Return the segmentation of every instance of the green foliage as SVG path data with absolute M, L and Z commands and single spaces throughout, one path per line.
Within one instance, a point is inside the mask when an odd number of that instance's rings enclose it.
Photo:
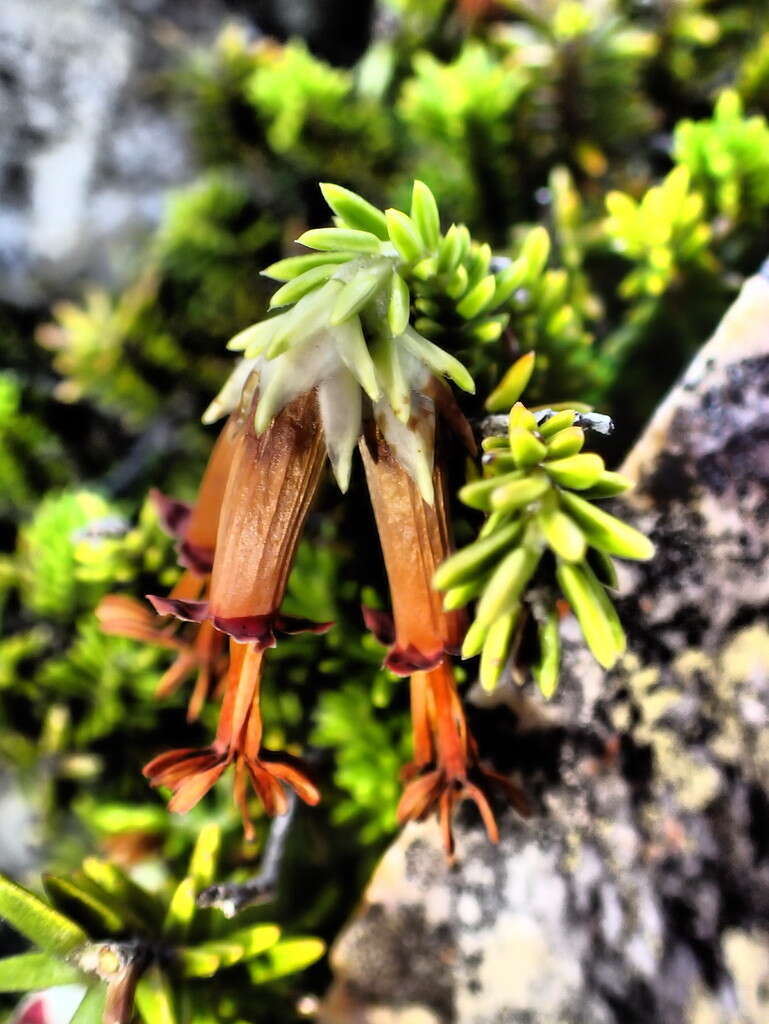
M 600 7 L 575 0 L 552 0 L 542 5 L 511 4 L 523 20 L 500 28 L 500 38 L 526 69 L 537 89 L 530 128 L 539 136 L 537 140 L 544 153 L 569 162 L 593 177 L 604 173 L 607 156 L 632 146 L 639 135 L 653 127 L 654 115 L 641 87 L 642 73 L 658 47 L 653 34 L 628 22 L 617 3 Z M 538 115 L 546 109 L 549 126 Z
M 483 195 L 484 185 L 505 173 L 513 180 L 509 163 L 513 156 L 514 115 L 522 94 L 530 84 L 530 78 L 512 56 L 502 59 L 478 41 L 470 40 L 453 62 L 443 63 L 428 52 L 418 52 L 413 59 L 413 76 L 404 82 L 398 102 L 398 114 L 412 133 L 419 153 L 417 171 L 425 173 L 435 186 L 440 199 L 456 215 L 459 211 L 475 220 L 483 216 L 490 198 Z M 439 170 L 443 165 L 449 173 Z
M 174 568 L 171 542 L 160 530 L 155 510 L 150 502 L 145 502 L 137 525 L 131 529 L 125 522 L 120 506 L 109 501 L 96 491 L 82 490 L 49 494 L 39 505 L 33 518 L 21 528 L 13 573 L 24 603 L 39 617 L 72 621 L 79 611 L 92 608 L 99 596 L 116 584 L 132 581 L 141 575 L 157 576 L 163 586 L 172 583 L 178 571 Z
M 71 786 L 87 785 L 104 771 L 112 771 L 111 758 L 122 764 L 124 753 L 143 739 L 150 749 L 157 722 L 152 696 L 167 657 L 161 650 L 103 634 L 92 612 L 96 601 L 117 583 L 136 587 L 172 584 L 178 573 L 170 540 L 160 530 L 152 503 L 144 504 L 137 525 L 131 529 L 121 515 L 122 509 L 96 492 L 83 490 L 49 495 L 39 506 L 34 517 L 20 529 L 17 553 L 3 563 L 7 593 L 6 619 L 12 630 L 0 643 L 0 755 L 13 762 L 43 818 L 44 830 L 56 827 L 56 816 L 67 808 L 60 803 L 58 783 L 68 779 Z M 107 753 L 96 745 L 110 737 Z M 45 761 L 37 761 L 45 750 Z
M 131 729 L 143 726 L 151 731 L 156 721 L 152 702 L 158 678 L 162 672 L 163 660 L 157 649 L 104 634 L 90 614 L 78 623 L 77 632 L 70 645 L 62 654 L 48 659 L 35 677 L 34 684 L 41 694 L 56 693 L 78 706 L 79 712 L 73 725 L 72 742 L 76 748 L 82 748 L 107 735 L 121 732 L 125 727 L 126 705 L 132 705 Z
M 464 658 L 481 654 L 480 679 L 485 688 L 494 690 L 507 666 L 515 675 L 522 667 L 513 663 L 529 618 L 536 624 L 539 650 L 531 669 L 544 696 L 551 697 L 557 687 L 559 667 L 557 598 L 561 592 L 576 615 L 589 648 L 602 666 L 610 669 L 625 649 L 625 634 L 605 590 L 615 585 L 611 556 L 645 560 L 653 555 L 653 546 L 642 534 L 593 504 L 595 500 L 622 493 L 630 485 L 623 476 L 607 471 L 600 455 L 581 452 L 586 438 L 574 409 L 564 409 L 537 417 L 518 401 L 509 414 L 507 435 L 491 435 L 483 442 L 485 474 L 459 491 L 464 503 L 489 514 L 477 540 L 448 559 L 436 572 L 435 586 L 446 592 L 445 607 L 456 608 L 477 596 L 476 616 L 463 645 Z M 527 365 L 514 384 L 523 389 L 532 368 Z M 513 380 L 507 396 L 516 399 Z
M 95 523 L 108 521 L 114 514 L 114 509 L 100 494 L 90 491 L 54 493 L 45 498 L 36 511 L 34 518 L 21 529 L 19 543 L 18 578 L 24 602 L 35 614 L 48 618 L 71 618 L 74 611 L 93 603 L 96 593 L 90 580 L 79 579 L 77 553 L 84 531 Z
M 196 895 L 214 880 L 221 837 L 218 827 L 210 823 L 201 830 L 186 874 L 174 885 L 153 893 L 112 863 L 90 857 L 71 875 L 46 875 L 43 879 L 49 903 L 5 878 L 0 878 L 0 915 L 43 952 L 23 953 L 0 962 L 0 992 L 23 992 L 57 984 L 79 983 L 87 987 L 79 1018 L 94 1008 L 94 1021 L 100 1020 L 104 1005 L 123 1008 L 118 1019 L 131 1020 L 133 999 L 139 1019 L 146 1024 L 186 1024 L 244 1019 L 260 1009 L 259 994 L 252 989 L 301 970 L 322 956 L 325 947 L 319 939 L 303 937 L 283 938 L 277 925 L 241 919 L 235 924 L 196 906 Z
M 746 103 L 754 104 L 764 111 L 769 111 L 769 31 L 764 31 L 759 37 L 755 45 L 743 58 L 736 83 L 741 96 Z
M 273 296 L 271 306 L 287 310 L 238 334 L 228 347 L 243 352 L 247 360 L 276 360 L 276 366 L 257 408 L 256 421 L 260 431 L 299 384 L 301 364 L 292 350 L 310 341 L 325 323 L 329 339 L 335 339 L 342 359 L 370 399 L 377 401 L 382 390 L 397 417 L 407 421 L 409 405 L 401 393 L 411 379 L 408 364 L 416 359 L 436 375 L 449 377 L 465 391 L 473 391 L 472 378 L 450 352 L 471 358 L 475 375 L 489 371 L 500 357 L 492 347 L 510 326 L 522 351 L 542 351 L 540 388 L 589 387 L 596 375 L 590 364 L 590 335 L 584 328 L 581 310 L 569 303 L 571 284 L 568 270 L 546 268 L 551 243 L 544 227 L 533 228 L 521 241 L 514 259 L 495 270 L 490 246 L 473 241 L 466 226 L 453 224 L 442 234 L 436 202 L 429 188 L 418 180 L 414 186 L 409 214 L 392 208 L 383 213 L 349 190 L 328 184 L 322 186 L 338 226 L 307 231 L 298 240 L 317 253 L 287 258 L 267 268 L 265 274 L 285 283 Z M 209 415 L 219 415 L 227 408 L 229 389 L 225 388 L 221 402 L 215 401 Z
M 611 413 L 618 429 L 606 443 L 606 459 L 616 460 L 766 252 L 769 50 L 765 2 L 596 3 L 573 0 L 471 6 L 440 0 L 390 0 L 369 47 L 353 69 L 333 68 L 295 39 L 282 46 L 230 25 L 211 46 L 184 55 L 168 82 L 193 126 L 202 173 L 170 198 L 139 275 L 121 292 L 93 291 L 47 310 L 0 312 L 0 505 L 4 549 L 0 559 L 0 758 L 14 767 L 38 814 L 56 869 L 70 870 L 90 843 L 137 862 L 137 875 L 169 885 L 207 821 L 215 820 L 225 835 L 224 876 L 243 877 L 260 851 L 236 841 L 230 795 L 218 792 L 185 817 L 169 816 L 138 774 L 141 763 L 171 745 L 195 744 L 215 723 L 213 703 L 199 728 L 182 726 L 182 695 L 161 706 L 152 695 L 170 655 L 99 631 L 92 614 L 99 597 L 114 590 L 138 598 L 174 585 L 175 555 L 144 495 L 149 485 L 190 498 L 210 440 L 195 424 L 230 369 L 221 342 L 254 321 L 281 322 L 280 301 L 300 309 L 338 274 L 352 278 L 321 317 L 361 322 L 366 342 L 409 323 L 413 344 L 436 371 L 477 387 L 458 399 L 472 419 L 509 408 L 525 385 L 530 403 L 590 402 Z M 371 552 L 370 515 L 353 463 L 345 505 L 327 495 L 299 551 L 284 608 L 288 614 L 337 622 L 327 637 L 299 636 L 271 651 L 264 683 L 266 744 L 299 752 L 308 741 L 323 750 L 324 803 L 299 821 L 301 854 L 285 883 L 282 911 L 293 928 L 332 931 L 354 900 L 350 848 L 363 871 L 394 828 L 398 767 L 408 758 L 406 689 L 380 668 L 381 649 L 361 632 L 359 605 L 383 584 Z M 492 509 L 481 534 L 455 557 L 469 575 L 449 590 L 451 602 L 482 597 L 507 557 L 519 581 L 532 570 L 514 623 L 509 609 L 471 631 L 487 684 L 509 657 L 550 695 L 558 678 L 558 618 L 565 593 L 598 657 L 608 664 L 622 645 L 606 591 L 611 544 L 629 536 L 574 484 L 600 464 L 588 452 L 543 456 L 538 445 L 576 443 L 562 411 L 559 437 L 525 421 L 514 438 L 489 439 L 484 476 L 463 493 L 521 505 L 512 510 Z M 169 1003 L 184 1020 L 178 989 L 205 983 L 164 978 L 152 969 L 139 990 L 140 1012 L 156 1020 Z M 38 951 L 0 968 L 0 978 L 67 979 L 74 968 Z M 221 987 L 242 995 L 267 972 L 281 973 L 268 950 L 247 965 L 223 969 Z M 219 1011 L 281 1022 L 292 1012 L 258 989 L 251 1005 Z M 378 365 L 397 404 L 397 363 L 381 352 Z M 367 198 L 327 187 L 333 227 L 316 182 L 331 179 Z M 569 478 L 553 463 L 586 456 Z M 100 984 L 80 1016 L 99 1013 Z M 280 280 L 275 287 L 258 275 L 268 263 Z M 373 380 L 357 347 L 361 386 Z M 314 251 L 292 242 L 309 228 Z
M 177 87 L 190 105 L 204 157 L 214 166 L 229 163 L 254 164 L 275 177 L 268 183 L 281 207 L 292 213 L 290 202 L 297 203 L 298 195 L 287 196 L 285 190 L 328 175 L 370 189 L 390 162 L 394 144 L 390 119 L 366 94 L 358 93 L 352 73 L 332 67 L 311 55 L 300 40 L 280 46 L 270 41 L 250 43 L 246 34 L 236 26 L 226 26 L 212 50 L 194 52 L 177 77 Z M 349 158 L 351 150 L 359 155 L 353 164 Z
M 340 688 L 326 692 L 319 704 L 312 740 L 316 745 L 332 747 L 335 752 L 335 785 L 346 794 L 336 805 L 331 818 L 338 823 L 350 821 L 361 823 L 359 833 L 362 843 L 372 843 L 393 833 L 396 827 L 396 808 L 400 794 L 399 771 L 408 758 L 408 728 L 406 715 L 383 714 L 374 704 L 371 686 L 349 683 Z
M 209 172 L 189 187 L 173 193 L 169 199 L 164 220 L 156 239 L 158 262 L 163 275 L 163 303 L 173 314 L 172 328 L 178 332 L 180 327 L 193 335 L 193 342 L 201 336 L 227 335 L 263 308 L 264 296 L 254 287 L 256 276 L 279 233 L 278 225 L 270 215 L 259 208 L 245 180 L 234 172 L 218 170 Z
M 761 257 L 758 223 L 746 206 L 733 233 L 725 238 L 701 175 L 693 169 L 690 189 L 682 189 L 683 173 L 659 182 L 661 127 L 674 128 L 676 118 L 701 109 L 717 66 L 712 44 L 721 39 L 730 71 L 748 66 L 757 20 L 751 9 L 733 4 L 721 19 L 698 0 L 628 12 L 626 6 L 611 2 L 599 11 L 578 0 L 557 0 L 543 5 L 508 3 L 509 15 L 475 23 L 470 35 L 449 5 L 399 4 L 396 33 L 375 40 L 354 73 L 329 67 L 299 44 L 248 43 L 245 33 L 228 28 L 212 53 L 196 55 L 196 74 L 182 81 L 195 111 L 217 110 L 217 128 L 206 136 L 220 140 L 217 159 L 262 167 L 274 181 L 260 201 L 294 211 L 299 222 L 317 223 L 318 207 L 306 197 L 313 178 L 332 176 L 401 207 L 408 202 L 407 183 L 415 176 L 426 181 L 450 216 L 498 246 L 498 257 L 514 255 L 527 228 L 545 215 L 554 245 L 546 280 L 536 290 L 519 289 L 501 353 L 472 344 L 466 358 L 483 385 L 503 374 L 506 359 L 536 347 L 541 356 L 531 395 L 552 401 L 577 396 L 611 404 L 613 387 L 624 397 L 627 363 L 645 343 L 654 344 L 668 313 L 666 295 L 717 292 L 723 310 L 729 293 L 716 283 L 721 267 L 746 272 Z M 680 365 L 713 323 L 713 311 L 703 308 L 702 318 L 660 343 Z M 456 327 L 445 304 L 437 310 L 434 295 L 424 294 L 422 326 Z M 743 192 L 734 158 L 718 193 Z M 624 267 L 626 307 L 615 304 L 617 277 Z M 639 399 L 630 404 L 635 423 L 641 420 L 652 401 Z M 661 103 L 659 82 L 672 88 L 671 115 Z M 633 364 L 641 394 L 654 382 Z M 566 227 L 563 199 L 571 191 L 567 205 L 580 224 Z M 382 144 L 360 135 L 363 122 Z M 605 217 L 607 193 L 617 206 Z M 669 208 L 679 198 L 683 210 Z
M 744 117 L 740 96 L 732 90 L 725 90 L 717 101 L 712 119 L 695 122 L 687 119 L 679 123 L 675 131 L 674 154 L 677 162 L 689 170 L 693 186 L 702 191 L 711 212 L 722 214 L 733 223 L 743 217 L 749 221 L 760 217 L 769 204 L 769 125 L 763 116 Z
M 511 60 L 495 61 L 491 51 L 475 39 L 466 43 L 456 60 L 444 65 L 426 51 L 414 57 L 414 77 L 405 83 L 400 99 L 400 107 L 403 118 L 414 126 L 415 133 L 428 141 L 447 142 L 453 147 L 462 146 L 472 157 L 472 147 L 483 142 L 478 133 L 488 132 L 487 146 L 503 148 L 510 143 L 509 117 L 527 83 L 524 73 Z
M 42 489 L 64 484 L 71 470 L 58 438 L 39 420 L 22 409 L 22 384 L 13 373 L 0 373 L 0 515 L 26 513 Z
M 160 397 L 156 389 L 137 368 L 130 357 L 130 336 L 142 313 L 152 302 L 156 293 L 156 283 L 152 275 L 146 276 L 115 300 L 103 291 L 89 291 L 82 307 L 70 302 L 58 303 L 53 310 L 57 322 L 40 328 L 37 335 L 40 343 L 54 352 L 54 366 L 64 379 L 57 388 L 57 396 L 61 401 L 76 402 L 87 396 L 103 409 L 119 416 L 130 426 L 136 426 L 153 414 L 160 405 Z M 174 362 L 173 343 L 167 338 L 160 338 L 156 355 L 162 362 L 169 358 Z
M 623 280 L 620 287 L 622 295 L 629 298 L 656 298 L 664 292 L 687 266 L 712 259 L 708 251 L 711 231 L 704 219 L 704 203 L 701 195 L 691 189 L 690 173 L 684 165 L 670 172 L 660 184 L 648 190 L 639 203 L 625 193 L 611 192 L 606 197 L 608 216 L 606 227 L 607 237 L 614 250 L 635 264 L 634 268 Z
M 246 85 L 246 94 L 265 126 L 267 142 L 274 151 L 293 160 L 303 156 L 311 166 L 316 166 L 320 153 L 330 144 L 337 147 L 348 132 L 352 139 L 366 134 L 365 110 L 356 106 L 352 93 L 352 81 L 350 73 L 333 68 L 311 56 L 303 44 L 295 42 L 283 47 L 269 45 L 259 50 L 255 68 Z
M 709 65 L 712 48 L 721 41 L 722 29 L 718 19 L 707 11 L 709 0 L 684 0 L 672 5 L 657 4 L 653 13 L 660 39 L 660 62 L 672 79 L 680 83 L 694 82 L 697 89 L 697 79 Z
M 131 526 L 121 515 L 121 506 L 112 502 L 104 518 L 95 517 L 82 529 L 74 534 L 75 544 L 73 552 L 76 578 L 83 583 L 100 584 L 105 590 L 146 577 L 156 579 L 160 587 L 171 587 L 179 575 L 173 548 L 173 541 L 161 528 L 156 507 L 152 500 L 148 499 L 143 502 L 135 525 Z

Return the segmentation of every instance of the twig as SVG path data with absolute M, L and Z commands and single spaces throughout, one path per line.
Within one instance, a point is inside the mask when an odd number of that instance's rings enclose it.
M 231 918 L 249 906 L 270 901 L 275 897 L 286 846 L 286 842 L 297 808 L 297 799 L 293 791 L 287 789 L 288 805 L 287 811 L 273 820 L 270 827 L 259 872 L 256 876 L 241 883 L 222 883 L 213 885 L 205 889 L 198 895 L 197 902 L 199 907 L 214 907 L 220 910 L 227 918 Z
M 611 418 L 604 414 L 589 412 L 576 412 L 573 425 L 605 435 L 611 434 L 614 429 L 614 424 Z M 498 435 L 503 435 L 507 433 L 509 422 L 509 414 L 494 414 L 474 422 L 474 426 L 482 438 Z M 547 408 L 538 410 L 534 414 L 539 427 L 557 414 L 557 410 Z

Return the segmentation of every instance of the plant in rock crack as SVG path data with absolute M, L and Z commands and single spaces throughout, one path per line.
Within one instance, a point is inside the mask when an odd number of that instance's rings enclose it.
M 508 319 L 505 309 L 520 278 L 521 262 L 497 273 L 491 268 L 490 249 L 472 241 L 466 227 L 453 225 L 443 234 L 433 195 L 421 182 L 415 182 L 410 212 L 381 210 L 339 185 L 322 186 L 337 226 L 306 231 L 298 241 L 314 252 L 281 260 L 265 272 L 283 282 L 270 303 L 278 313 L 242 331 L 229 345 L 245 355 L 204 418 L 208 422 L 229 413 L 192 508 L 158 495 L 168 529 L 177 534 L 184 573 L 169 597 L 152 597 L 156 611 L 194 624 L 198 634 L 180 655 L 205 666 L 203 684 L 194 692 L 194 712 L 207 691 L 224 692 L 218 730 L 212 745 L 162 753 L 144 768 L 152 784 L 172 789 L 171 810 L 184 811 L 195 805 L 230 765 L 235 769 L 235 799 L 249 836 L 248 786 L 255 790 L 269 814 L 285 811 L 287 783 L 308 803 L 317 803 L 321 792 L 294 757 L 265 748 L 259 696 L 265 651 L 282 635 L 305 630 L 323 632 L 332 624 L 293 619 L 280 609 L 301 531 L 318 485 L 326 453 L 342 491 L 347 489 L 355 446 L 360 447 L 388 573 L 395 618 L 368 611 L 366 621 L 389 648 L 385 664 L 399 675 L 412 675 L 417 736 L 413 773 L 433 778 L 414 780 L 400 817 L 421 816 L 434 806 L 440 812 L 447 847 L 451 846 L 451 808 L 462 793 L 477 800 L 493 836 L 496 832 L 483 785 L 498 782 L 523 809 L 524 801 L 509 782 L 483 773 L 464 719 L 449 660 L 460 648 L 464 631 L 463 615 L 444 611 L 431 581 L 434 571 L 452 550 L 444 445 L 449 432 L 474 451 L 473 435 L 443 378 L 447 376 L 468 392 L 474 391 L 473 378 L 457 358 L 423 334 L 420 327 L 461 348 L 464 340 L 498 338 Z M 109 631 L 157 642 L 173 632 L 155 625 L 145 609 L 118 595 L 101 606 L 102 623 Z M 449 328 L 422 315 L 429 300 Z
M 475 618 L 466 635 L 462 651 L 464 658 L 481 654 L 480 679 L 484 687 L 493 691 L 507 666 L 522 681 L 521 669 L 514 661 L 528 622 L 536 625 L 538 653 L 530 668 L 545 697 L 553 695 L 559 679 L 559 600 L 564 599 L 575 614 L 591 652 L 602 666 L 610 669 L 625 649 L 625 635 L 608 593 L 617 584 L 612 557 L 645 560 L 651 558 L 655 548 L 643 534 L 598 506 L 596 502 L 625 492 L 631 483 L 620 474 L 607 470 L 600 455 L 583 451 L 586 438 L 580 419 L 591 421 L 574 409 L 531 411 L 517 400 L 532 373 L 533 353 L 518 360 L 486 404 L 495 409 L 513 403 L 506 433 L 489 436 L 483 440 L 484 476 L 465 485 L 459 492 L 464 503 L 488 514 L 476 540 L 447 560 L 435 573 L 435 585 L 445 592 L 444 607 L 452 610 L 477 599 Z

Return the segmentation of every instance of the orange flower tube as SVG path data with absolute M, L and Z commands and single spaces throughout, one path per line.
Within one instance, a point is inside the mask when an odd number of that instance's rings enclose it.
M 263 726 L 260 711 L 260 690 L 264 651 L 257 643 L 242 644 L 231 639 L 229 668 L 216 737 L 210 746 L 202 749 L 188 748 L 161 754 L 146 765 L 142 771 L 153 786 L 165 786 L 173 790 L 168 809 L 182 814 L 194 807 L 219 779 L 230 764 L 235 765 L 234 799 L 242 818 L 246 838 L 253 839 L 254 832 L 248 811 L 248 781 L 269 815 L 286 813 L 287 801 L 284 785 L 290 785 L 304 801 L 314 805 L 320 800 L 320 792 L 303 770 L 298 760 L 286 754 L 265 750 L 261 747 Z
M 487 793 L 490 784 L 497 786 L 520 814 L 526 817 L 530 812 L 529 803 L 520 787 L 505 776 L 483 767 L 479 763 L 476 745 L 468 730 L 464 711 L 457 691 L 452 668 L 447 658 L 429 672 L 417 672 L 412 677 L 412 708 L 418 707 L 419 716 L 414 719 L 415 743 L 415 762 L 409 773 L 412 778 L 405 790 L 398 807 L 398 821 L 422 820 L 435 810 L 438 814 L 445 848 L 450 856 L 454 850 L 452 820 L 454 807 L 464 799 L 470 799 L 476 804 L 491 841 L 498 842 L 499 832 Z
M 223 639 L 209 623 L 187 625 L 182 630 L 179 623 L 161 627 L 154 615 L 133 598 L 123 595 L 106 595 L 95 611 L 104 633 L 123 636 L 175 650 L 177 657 L 159 681 L 156 694 L 160 698 L 175 692 L 190 675 L 196 674 L 196 681 L 188 707 L 188 720 L 196 720 L 224 662 Z M 167 532 L 178 538 L 177 553 L 185 571 L 170 594 L 170 600 L 195 600 L 205 595 L 213 560 L 221 508 L 239 431 L 239 424 L 234 415 L 228 419 L 214 445 L 201 481 L 195 504 L 191 506 L 154 491 L 151 495 Z
M 498 841 L 498 829 L 486 791 L 492 782 L 503 790 L 509 801 L 523 814 L 529 810 L 524 793 L 508 779 L 480 766 L 476 745 L 469 732 L 449 656 L 459 653 L 466 625 L 464 611 L 444 611 L 442 598 L 431 583 L 437 567 L 453 552 L 449 515 L 445 469 L 437 458 L 433 470 L 434 503 L 425 502 L 415 482 L 392 453 L 380 430 L 371 425 L 360 447 L 387 572 L 393 610 L 393 620 L 381 612 L 363 611 L 368 625 L 381 641 L 390 645 L 384 665 L 400 675 L 411 675 L 411 706 L 413 737 L 413 761 L 404 772 L 409 781 L 398 808 L 399 820 L 422 819 L 434 811 L 438 813 L 446 851 L 453 854 L 452 814 L 457 803 L 469 798 L 477 805 L 491 841 Z M 466 423 L 459 410 L 452 406 L 453 424 L 464 437 Z
M 331 623 L 316 624 L 282 616 L 279 611 L 304 523 L 317 488 L 326 453 L 315 391 L 307 391 L 286 406 L 262 435 L 255 435 L 252 408 L 245 418 L 245 425 L 235 440 L 220 516 L 208 600 L 202 601 L 177 591 L 169 598 L 150 598 L 158 612 L 201 623 L 201 636 L 207 630 L 230 634 L 229 664 L 216 738 L 208 748 L 175 750 L 158 756 L 143 769 L 153 786 L 167 786 L 174 792 L 168 808 L 181 814 L 191 808 L 206 794 L 231 763 L 235 767 L 234 798 L 242 817 L 247 837 L 253 835 L 247 807 L 248 783 L 255 790 L 268 814 L 282 813 L 288 808 L 284 786 L 289 784 L 307 803 L 317 803 L 321 795 L 292 756 L 261 749 L 262 731 L 260 692 L 264 649 L 275 644 L 275 632 L 324 631 Z
M 242 427 L 234 413 L 227 421 L 215 442 L 200 484 L 196 500 L 192 506 L 168 497 L 155 489 L 151 493 L 167 532 L 179 539 L 178 551 L 180 563 L 195 574 L 201 576 L 209 575 L 212 567 L 221 510 L 232 461 L 237 448 L 237 440 Z
M 221 432 L 213 449 L 185 530 L 180 550 L 181 556 L 191 568 L 203 565 L 209 573 L 213 563 L 220 518 L 226 487 L 234 457 L 238 447 L 237 442 L 242 429 L 234 417 L 230 417 Z
M 459 654 L 467 619 L 463 611 L 443 611 L 442 596 L 432 587 L 432 578 L 437 568 L 453 550 L 448 514 L 445 473 L 437 462 L 433 474 L 435 501 L 431 506 L 422 498 L 414 481 L 394 457 L 380 432 L 372 429 L 360 446 L 390 586 L 394 620 L 391 624 L 388 616 L 366 609 L 364 613 L 367 624 L 379 639 L 390 645 L 384 665 L 401 676 L 432 668 L 440 662 L 446 653 Z
M 325 458 L 325 446 L 319 418 L 316 395 L 313 391 L 305 393 L 286 406 L 262 435 L 256 436 L 250 413 L 246 425 L 236 440 L 220 515 L 208 601 L 189 600 L 176 594 L 169 598 L 149 597 L 158 612 L 197 622 L 210 620 L 216 628 L 241 641 L 265 647 L 275 646 L 275 632 L 324 631 L 330 623 L 316 624 L 279 615 L 279 610 L 303 526 L 318 485 Z

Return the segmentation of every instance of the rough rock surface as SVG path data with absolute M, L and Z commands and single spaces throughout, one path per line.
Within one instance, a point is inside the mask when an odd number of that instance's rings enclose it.
M 448 867 L 433 823 L 409 826 L 381 860 L 360 908 L 332 950 L 335 978 L 321 1017 L 328 1024 L 763 1024 L 769 1021 L 769 550 L 769 275 L 751 278 L 718 330 L 654 417 L 623 468 L 638 481 L 625 513 L 654 538 L 659 552 L 652 563 L 623 570 L 621 611 L 631 651 L 614 671 L 605 674 L 588 655 L 571 620 L 564 622 L 564 672 L 558 696 L 546 707 L 533 693 L 502 691 L 492 709 L 479 696 L 473 722 L 484 747 L 503 768 L 518 772 L 540 808 L 528 823 L 505 812 L 500 845 L 490 846 L 472 808 L 458 824 L 458 863 Z
M 126 272 L 125 257 L 158 220 L 167 188 L 189 178 L 193 169 L 182 123 L 158 93 L 156 73 L 175 59 L 170 40 L 209 41 L 231 9 L 226 0 L 46 0 L 3 0 L 0 16 L 0 299 L 21 304 L 34 303 L 83 279 L 109 280 Z
M 351 63 L 364 48 L 369 30 L 372 0 L 359 0 L 353 6 L 342 0 L 191 0 L 1 0 L 0 5 L 0 301 L 21 305 L 40 303 L 65 292 L 77 292 L 83 282 L 122 283 L 133 274 L 137 252 L 159 219 L 167 191 L 195 176 L 196 165 L 183 120 L 160 83 L 185 48 L 209 45 L 226 21 L 238 20 L 256 33 L 305 36 L 315 52 L 333 61 Z

